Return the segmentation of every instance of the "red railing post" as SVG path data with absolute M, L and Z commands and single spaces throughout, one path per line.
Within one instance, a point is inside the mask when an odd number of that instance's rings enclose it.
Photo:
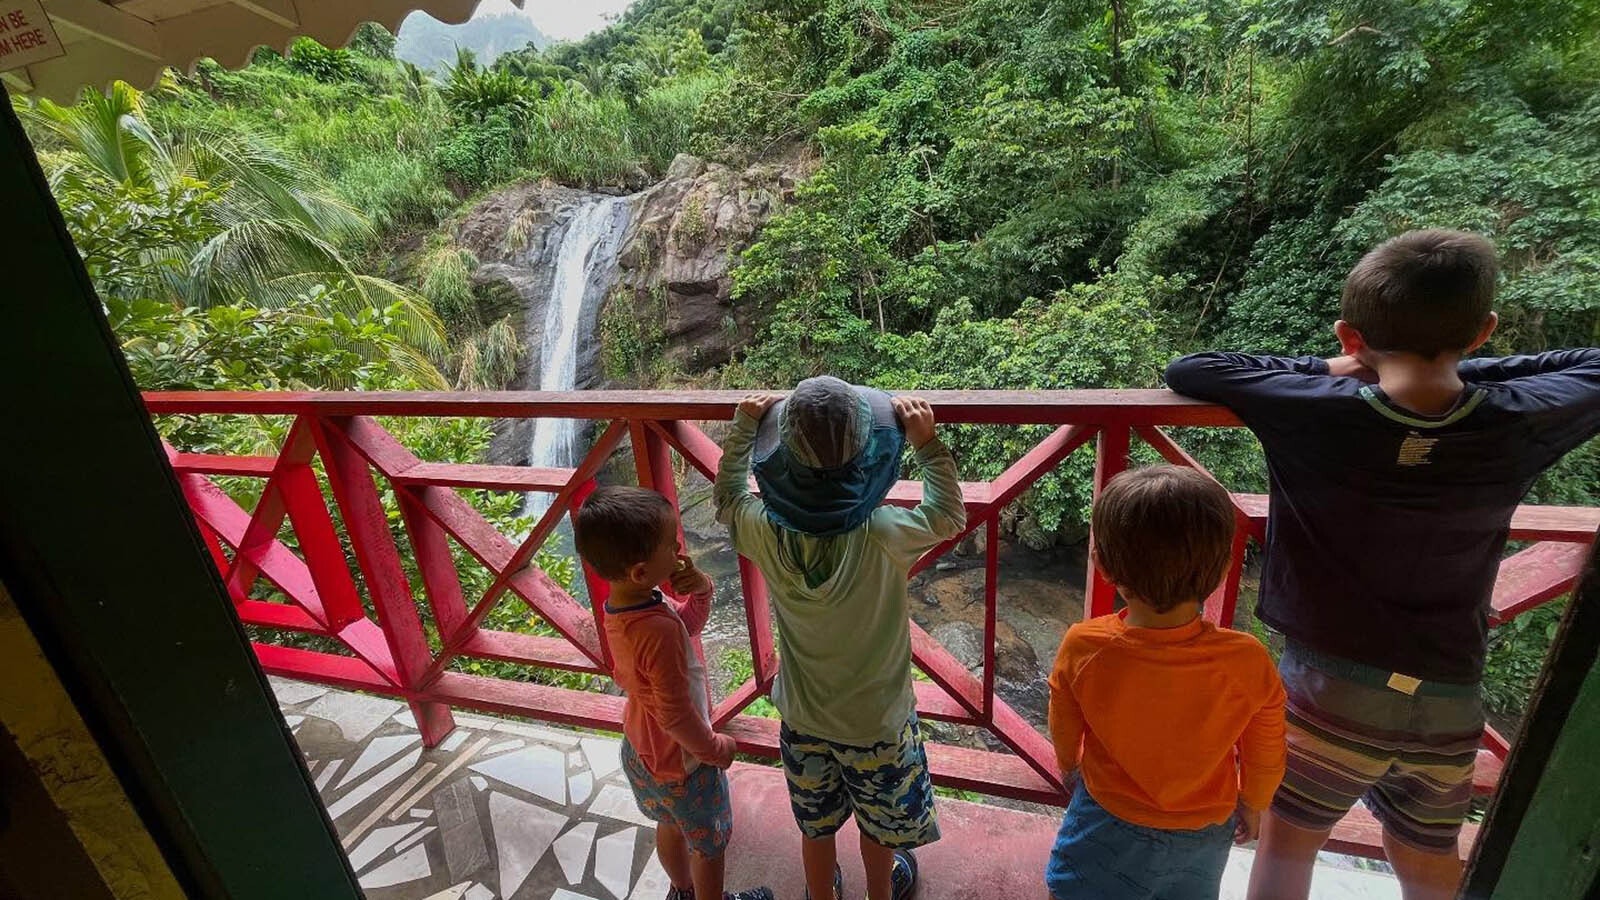
M 1104 426 L 1098 434 L 1096 442 L 1096 459 L 1093 490 L 1096 501 L 1110 479 L 1128 468 L 1130 445 L 1130 429 L 1126 426 Z M 1115 607 L 1115 587 L 1103 577 L 1094 563 L 1095 540 L 1091 530 L 1088 546 L 1088 556 L 1084 618 L 1086 619 L 1111 613 Z
M 609 599 L 610 583 L 593 570 L 586 562 L 578 558 L 577 563 L 585 580 L 603 664 L 607 671 L 612 670 L 614 665 L 604 624 L 606 614 L 605 607 Z M 569 512 L 570 521 L 575 533 L 579 511 L 597 486 L 595 480 L 591 479 L 582 485 L 574 497 Z
M 449 704 L 417 697 L 429 686 L 422 681 L 433 659 L 385 511 L 367 462 L 342 435 L 347 419 L 315 420 L 316 441 L 324 460 L 329 485 L 338 504 L 345 527 L 401 682 L 425 746 L 433 748 L 455 728 Z
M 981 719 L 986 724 L 993 723 L 995 697 L 997 628 L 998 569 L 999 547 L 998 513 L 992 511 L 984 523 L 985 555 L 985 607 L 983 681 Z

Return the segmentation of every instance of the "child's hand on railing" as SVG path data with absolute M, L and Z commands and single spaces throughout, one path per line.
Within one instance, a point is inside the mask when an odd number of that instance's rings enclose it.
M 680 596 L 702 596 L 711 594 L 715 588 L 712 579 L 696 567 L 692 559 L 686 555 L 680 553 L 677 558 L 677 566 L 669 578 L 669 583 L 674 593 Z
M 783 397 L 779 394 L 755 394 L 746 397 L 738 403 L 737 410 L 759 422 L 766 412 Z
M 930 404 L 924 400 L 907 397 L 894 397 L 893 406 L 904 430 L 907 440 L 918 450 L 934 438 L 935 418 Z

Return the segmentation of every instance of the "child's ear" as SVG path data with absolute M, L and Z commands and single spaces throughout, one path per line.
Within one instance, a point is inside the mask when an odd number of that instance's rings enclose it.
M 1334 327 L 1334 332 L 1340 344 L 1341 355 L 1355 357 L 1367 349 L 1364 337 L 1359 330 L 1349 323 L 1342 319 L 1335 322 Z
M 648 564 L 645 562 L 640 562 L 628 567 L 625 571 L 625 576 L 628 581 L 637 585 L 644 586 L 653 586 L 648 583 Z
M 1468 354 L 1482 347 L 1489 339 L 1497 328 L 1498 322 L 1498 314 L 1491 311 L 1485 323 L 1471 344 L 1462 353 Z

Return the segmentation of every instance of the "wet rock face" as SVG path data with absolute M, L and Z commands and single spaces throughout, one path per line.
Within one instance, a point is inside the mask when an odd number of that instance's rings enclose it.
M 732 272 L 739 253 L 752 242 L 762 226 L 777 212 L 814 165 L 800 154 L 738 170 L 685 155 L 676 157 L 662 181 L 637 195 L 637 211 L 619 259 L 618 281 L 609 301 L 617 321 L 638 321 L 638 351 L 652 355 L 655 371 L 699 373 L 727 362 L 735 349 L 748 341 L 757 326 L 750 309 L 731 302 Z M 614 365 L 607 374 L 620 381 L 635 381 L 623 367 Z
M 738 257 L 816 164 L 799 150 L 740 170 L 687 155 L 676 157 L 663 180 L 625 197 L 627 220 L 609 281 L 585 310 L 579 341 L 576 388 L 653 386 L 664 376 L 699 373 L 727 362 L 759 326 L 752 309 L 732 303 L 732 272 Z M 543 182 L 514 185 L 486 196 L 459 222 L 455 242 L 475 255 L 480 263 L 473 276 L 482 318 L 491 322 L 512 313 L 524 350 L 513 385 L 522 389 L 536 389 L 546 310 L 562 242 L 577 212 L 602 195 Z M 508 464 L 525 463 L 529 432 L 528 422 L 498 422 L 491 461 Z

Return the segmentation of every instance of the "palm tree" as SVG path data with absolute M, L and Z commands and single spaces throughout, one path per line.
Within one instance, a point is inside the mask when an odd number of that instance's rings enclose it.
M 150 296 L 184 307 L 207 308 L 228 303 L 270 308 L 305 307 L 308 299 L 324 307 L 307 312 L 355 314 L 364 308 L 396 308 L 394 330 L 401 340 L 399 366 L 424 384 L 439 385 L 444 381 L 430 360 L 444 356 L 444 328 L 424 297 L 401 285 L 357 272 L 339 250 L 339 244 L 372 236 L 371 224 L 359 212 L 337 199 L 311 174 L 260 140 L 210 130 L 178 135 L 157 134 L 144 115 L 140 91 L 117 81 L 107 94 L 87 89 L 77 104 L 64 108 L 44 99 L 17 110 L 54 145 L 41 154 L 56 192 L 118 190 L 141 196 L 170 196 L 183 191 L 205 190 L 203 238 L 162 247 L 140 270 L 153 275 L 142 287 Z

